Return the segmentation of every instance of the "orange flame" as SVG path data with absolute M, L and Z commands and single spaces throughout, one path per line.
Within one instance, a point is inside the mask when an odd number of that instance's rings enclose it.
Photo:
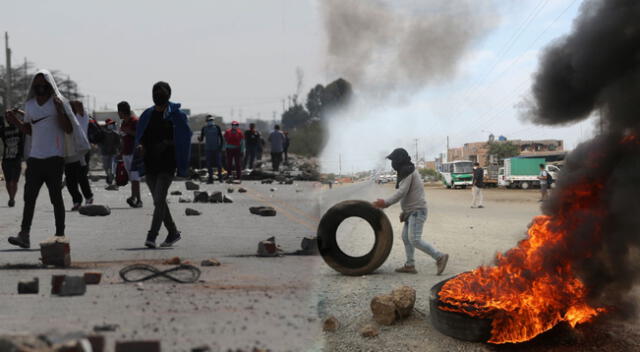
M 595 245 L 600 239 L 601 232 L 599 225 L 604 213 L 599 207 L 601 185 L 586 183 L 580 186 L 565 190 L 562 195 L 565 202 L 554 217 L 544 215 L 535 217 L 528 231 L 528 237 L 520 242 L 517 247 L 496 256 L 496 265 L 489 267 L 482 266 L 470 272 L 461 274 L 446 282 L 439 293 L 440 302 L 444 303 L 439 309 L 464 313 L 471 316 L 492 319 L 492 334 L 489 343 L 513 343 L 526 341 L 550 329 L 560 322 L 567 322 L 572 326 L 589 321 L 605 309 L 592 307 L 587 302 L 587 289 L 575 275 L 569 257 L 573 252 L 567 235 L 577 228 L 585 217 L 595 219 L 591 238 L 587 239 L 587 247 Z M 581 257 L 589 257 L 588 252 Z

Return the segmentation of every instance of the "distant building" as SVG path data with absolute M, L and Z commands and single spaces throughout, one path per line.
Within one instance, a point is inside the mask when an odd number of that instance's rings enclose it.
M 564 145 L 562 140 L 506 140 L 501 136 L 495 143 L 504 143 L 509 142 L 514 145 L 519 146 L 520 150 L 520 156 L 525 157 L 534 157 L 538 156 L 542 157 L 563 158 L 566 153 L 564 150 Z M 469 160 L 473 162 L 478 162 L 482 168 L 487 165 L 490 158 L 488 154 L 488 146 L 487 142 L 473 142 L 465 143 L 462 147 L 454 148 L 450 148 L 448 154 L 448 161 L 459 160 Z

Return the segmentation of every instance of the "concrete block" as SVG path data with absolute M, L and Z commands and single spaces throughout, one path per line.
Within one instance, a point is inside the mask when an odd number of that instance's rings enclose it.
M 58 295 L 60 291 L 63 282 L 66 276 L 67 275 L 52 275 L 51 286 L 51 294 Z
M 84 295 L 86 292 L 86 284 L 83 276 L 66 276 L 61 286 L 59 294 L 61 296 L 71 296 Z
M 233 199 L 230 197 L 226 195 L 224 195 L 223 198 L 223 203 L 233 203 Z
M 51 265 L 59 267 L 69 267 L 71 264 L 69 240 L 65 237 L 55 236 L 45 241 L 40 243 L 41 259 L 45 266 Z
M 84 273 L 84 279 L 86 284 L 89 285 L 96 285 L 100 283 L 102 275 L 102 273 L 98 272 L 88 272 Z
M 209 202 L 214 203 L 219 203 L 223 202 L 224 198 L 222 192 L 216 191 L 217 192 L 213 192 L 209 198 Z
M 36 276 L 32 281 L 20 281 L 18 284 L 17 291 L 18 289 L 18 294 L 38 294 L 39 292 L 39 280 Z
M 194 198 L 193 202 L 196 203 L 207 203 L 209 200 L 209 194 L 205 191 L 194 191 Z

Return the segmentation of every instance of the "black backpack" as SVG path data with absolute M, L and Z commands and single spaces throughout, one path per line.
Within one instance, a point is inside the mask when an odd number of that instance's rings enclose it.
M 550 172 L 547 171 L 546 174 L 547 172 L 547 179 L 546 177 L 547 186 L 551 186 L 553 182 L 553 178 L 550 173 Z

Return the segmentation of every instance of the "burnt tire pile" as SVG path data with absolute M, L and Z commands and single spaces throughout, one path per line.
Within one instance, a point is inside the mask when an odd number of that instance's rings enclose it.
M 432 325 L 440 332 L 448 336 L 467 341 L 476 342 L 486 342 L 491 338 L 492 320 L 473 317 L 463 313 L 446 311 L 439 308 L 447 305 L 439 299 L 439 293 L 446 282 L 452 279 L 452 277 L 433 286 L 430 293 L 430 316 Z
M 333 269 L 345 275 L 354 276 L 366 275 L 374 271 L 384 263 L 389 255 L 393 244 L 393 231 L 389 220 L 382 210 L 373 207 L 370 203 L 365 201 L 349 200 L 337 204 L 328 210 L 323 216 L 319 224 L 317 234 L 319 251 L 325 262 Z M 359 217 L 368 222 L 375 232 L 375 241 L 373 247 L 367 254 L 357 257 L 349 256 L 340 249 L 336 239 L 336 233 L 341 223 L 346 219 L 352 217 Z

